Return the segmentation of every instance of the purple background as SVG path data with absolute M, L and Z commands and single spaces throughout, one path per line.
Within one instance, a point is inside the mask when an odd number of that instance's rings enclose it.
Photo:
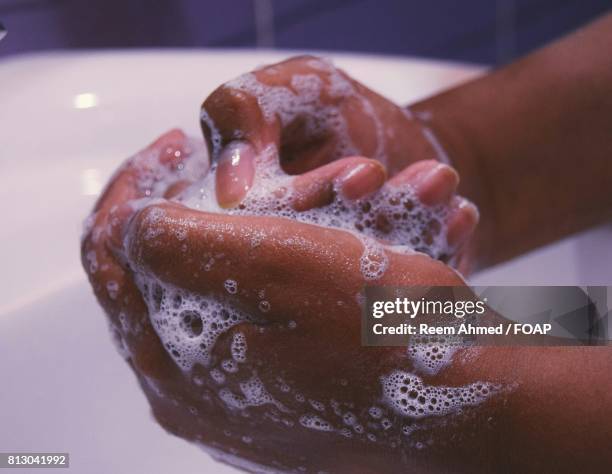
M 611 0 L 445 0 L 423 1 L 401 0 L 60 0 L 0 0 L 0 20 L 10 32 L 0 44 L 0 56 L 30 51 L 71 48 L 184 47 L 262 47 L 338 50 L 420 56 L 495 64 L 501 64 L 571 30 L 606 11 Z

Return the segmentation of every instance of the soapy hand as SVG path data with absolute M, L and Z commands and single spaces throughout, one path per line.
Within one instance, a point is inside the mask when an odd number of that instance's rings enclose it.
M 304 173 L 338 159 L 365 156 L 381 163 L 392 178 L 418 173 L 419 169 L 405 170 L 409 165 L 421 161 L 431 162 L 426 167 L 432 168 L 432 161 L 441 159 L 438 151 L 429 140 L 422 125 L 407 111 L 362 85 L 324 59 L 308 56 L 301 56 L 255 70 L 221 86 L 208 97 L 202 107 L 202 126 L 212 160 L 217 164 L 216 179 L 216 197 L 221 207 L 234 208 L 245 198 L 255 181 L 257 159 L 271 149 L 276 150 L 273 157 L 284 171 L 290 174 Z M 457 209 L 449 218 L 456 221 L 449 227 L 449 239 L 455 246 L 455 267 L 468 274 L 473 264 L 474 244 L 466 245 L 478 217 L 477 209 L 465 199 L 454 198 L 449 207 Z M 457 176 L 449 167 L 440 166 L 434 170 L 430 180 L 433 199 L 425 195 L 423 202 L 444 201 L 444 196 L 435 196 L 436 192 L 446 193 L 455 191 Z M 376 173 L 368 169 L 346 172 L 352 182 L 351 187 L 365 194 L 377 188 Z
M 393 236 L 392 245 L 412 244 L 395 240 L 408 234 L 420 237 L 425 248 L 430 238 L 442 235 L 449 248 L 473 229 L 476 215 L 453 194 L 458 178 L 450 168 L 434 162 L 419 162 L 387 182 L 380 163 L 360 157 L 345 158 L 293 178 L 276 171 L 262 175 L 243 204 L 233 209 L 208 212 L 206 206 L 217 206 L 214 196 L 215 171 L 209 172 L 200 144 L 173 130 L 131 160 L 116 175 L 101 198 L 86 229 L 82 247 L 83 262 L 97 296 L 109 316 L 114 337 L 139 378 L 160 423 L 176 434 L 268 466 L 274 461 L 291 468 L 304 464 L 303 457 L 313 452 L 320 453 L 316 466 L 351 473 L 352 437 L 372 445 L 372 470 L 387 462 L 391 471 L 403 462 L 400 457 L 387 455 L 403 428 L 402 417 L 393 411 L 393 400 L 380 404 L 381 380 L 407 365 L 403 348 L 363 348 L 360 344 L 360 291 L 370 277 L 381 285 L 463 285 L 461 278 L 447 266 L 423 254 L 384 246 L 385 236 Z M 437 233 L 429 236 L 431 220 L 409 221 L 419 226 L 395 224 L 390 208 L 416 209 L 437 221 Z M 370 237 L 365 236 L 365 214 L 385 217 L 372 219 Z M 426 388 L 418 375 L 406 373 L 411 386 Z M 387 421 L 367 424 L 372 409 Z M 342 467 L 336 464 L 338 448 L 346 452 Z M 320 431 L 333 435 L 338 442 L 330 445 Z M 345 216 L 329 216 L 344 206 L 348 210 Z M 272 216 L 275 211 L 294 219 L 290 220 Z M 286 206 L 279 211 L 270 207 L 273 202 Z M 337 220 L 349 222 L 350 233 Z M 267 169 L 259 162 L 257 170 Z
M 452 168 L 432 160 L 415 163 L 387 181 L 384 167 L 380 162 L 362 157 L 342 158 L 316 169 L 297 176 L 288 176 L 281 167 L 275 147 L 270 146 L 259 154 L 249 158 L 256 169 L 252 186 L 247 195 L 236 207 L 228 209 L 218 205 L 216 197 L 219 193 L 219 173 L 223 172 L 221 164 L 215 162 L 209 175 L 192 187 L 186 190 L 175 199 L 192 208 L 210 212 L 243 215 L 284 217 L 306 223 L 342 229 L 364 238 L 370 238 L 387 245 L 401 246 L 406 250 L 415 250 L 446 262 L 458 253 L 474 229 L 478 219 L 477 210 L 470 202 L 455 194 L 458 176 Z M 244 153 L 251 153 L 250 146 L 242 142 L 234 142 L 225 148 L 232 161 L 240 161 Z
M 418 160 L 439 158 L 434 148 L 424 135 L 422 127 L 407 111 L 362 85 L 324 59 L 308 56 L 301 56 L 253 71 L 221 86 L 208 97 L 202 107 L 202 127 L 213 161 L 219 161 L 217 198 L 224 207 L 233 207 L 242 200 L 254 182 L 254 157 L 271 145 L 277 149 L 282 168 L 290 174 L 299 174 L 321 166 L 339 158 L 350 156 L 366 156 L 384 164 L 391 177 Z M 237 160 L 225 149 L 237 139 L 248 147 Z

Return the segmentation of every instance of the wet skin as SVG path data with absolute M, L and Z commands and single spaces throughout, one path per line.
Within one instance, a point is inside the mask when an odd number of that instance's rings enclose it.
M 377 434 L 376 443 L 355 434 L 353 438 L 302 428 L 296 416 L 306 413 L 319 413 L 295 399 L 296 392 L 327 404 L 323 416 L 342 426 L 330 407 L 331 398 L 364 421 L 373 403 L 383 407 L 379 377 L 396 368 L 410 368 L 402 348 L 365 348 L 360 343 L 360 310 L 355 297 L 365 283 L 358 264 L 363 245 L 348 233 L 270 217 L 241 217 L 202 213 L 171 202 L 150 205 L 135 213 L 128 201 L 142 196 L 143 190 L 137 186 L 139 173 L 155 163 L 136 161 L 119 171 L 98 203 L 94 223 L 83 242 L 84 263 L 97 296 L 109 316 L 115 333 L 129 349 L 129 361 L 150 401 L 155 416 L 166 429 L 178 435 L 266 465 L 280 461 L 280 467 L 341 472 L 400 472 L 410 468 L 420 472 L 485 472 L 502 467 L 540 473 L 544 466 L 567 470 L 587 466 L 595 473 L 606 459 L 589 457 L 595 447 L 605 454 L 609 432 L 600 426 L 609 414 L 609 404 L 596 411 L 582 401 L 593 396 L 593 377 L 610 369 L 610 358 L 596 348 L 579 349 L 523 348 L 488 348 L 466 351 L 455 356 L 455 362 L 435 376 L 423 378 L 429 384 L 455 386 L 481 380 L 518 385 L 458 417 L 447 417 L 451 427 L 432 424 L 415 436 L 423 442 L 434 441 L 427 449 L 417 449 L 405 440 L 400 431 L 407 419 L 387 411 L 394 428 Z M 255 371 L 269 392 L 292 413 L 277 412 L 280 422 L 269 419 L 270 406 L 247 408 L 248 418 L 229 408 L 218 398 L 218 387 L 202 366 L 188 374 L 179 369 L 159 340 L 133 277 L 137 272 L 197 293 L 227 298 L 231 304 L 262 318 L 241 323 L 220 337 L 212 353 L 216 359 L 228 358 L 232 335 L 239 331 L 246 336 L 248 359 L 226 384 L 234 390 Z M 405 255 L 389 252 L 389 266 L 379 283 L 402 285 L 421 284 L 460 285 L 464 282 L 449 267 L 424 255 Z M 161 149 L 161 166 L 178 169 L 175 152 L 185 146 L 183 133 L 172 131 L 151 146 Z M 204 275 L 200 256 L 213 252 L 226 258 Z M 240 274 L 240 292 L 229 298 L 223 282 Z M 263 315 L 257 311 L 260 290 L 264 288 L 271 310 Z M 600 401 L 609 398 L 609 382 L 604 379 L 597 384 Z M 119 282 L 117 295 L 110 297 L 107 287 L 108 281 Z M 165 212 L 163 223 L 150 219 L 156 208 Z M 95 250 L 98 265 L 93 272 L 87 254 Z M 289 395 L 279 388 L 279 376 L 292 387 Z M 251 244 L 254 231 L 265 236 L 256 247 Z M 174 194 L 178 186 L 169 179 L 166 194 Z M 577 446 L 575 440 L 588 437 L 590 446 Z M 158 237 L 144 238 L 153 225 Z M 569 391 L 567 371 L 574 373 Z M 186 230 L 180 241 L 176 229 Z M 203 384 L 199 385 L 193 381 L 200 374 Z M 295 423 L 285 427 L 282 418 Z
M 302 427 L 293 415 L 307 412 L 293 391 L 327 404 L 324 416 L 341 425 L 329 407 L 332 398 L 365 420 L 372 403 L 381 404 L 380 376 L 396 368 L 410 369 L 404 351 L 396 348 L 365 348 L 360 345 L 359 308 L 355 296 L 365 283 L 357 264 L 362 248 L 359 241 L 345 232 L 269 217 L 241 217 L 201 213 L 172 202 L 154 204 L 136 212 L 126 203 L 143 195 L 137 179 L 145 166 L 178 167 L 174 152 L 184 146 L 184 136 L 175 130 L 151 145 L 162 150 L 161 163 L 130 164 L 117 174 L 97 204 L 95 222 L 83 240 L 83 261 L 97 296 L 130 354 L 129 361 L 150 401 L 155 416 L 170 432 L 270 466 L 276 460 L 279 468 L 358 472 L 607 472 L 612 462 L 609 440 L 612 433 L 612 377 L 612 359 L 608 348 L 485 348 L 460 351 L 445 370 L 424 379 L 428 384 L 456 386 L 483 380 L 502 384 L 509 389 L 458 417 L 447 417 L 448 425 L 433 424 L 415 435 L 428 448 L 419 450 L 398 432 L 406 420 L 390 412 L 393 429 L 378 433 L 376 442 L 354 434 L 352 438 Z M 591 169 L 565 166 L 571 159 L 559 152 L 554 184 L 564 186 L 571 201 L 561 229 L 551 224 L 543 206 L 502 200 L 522 178 L 508 163 L 517 158 L 504 150 L 482 170 L 483 156 L 497 156 L 490 140 L 474 152 L 471 133 L 487 123 L 462 115 L 456 129 L 467 130 L 459 139 L 450 131 L 452 104 L 459 99 L 472 103 L 490 97 L 485 86 L 470 85 L 414 106 L 417 111 L 435 111 L 431 127 L 437 131 L 462 175 L 462 188 L 483 210 L 484 227 L 464 261 L 486 265 L 597 222 L 610 215 L 609 196 L 596 184 L 612 175 L 609 164 L 593 147 Z M 295 424 L 290 427 L 269 417 L 270 406 L 247 408 L 248 417 L 229 409 L 217 396 L 218 388 L 201 367 L 202 386 L 178 368 L 158 338 L 133 275 L 143 274 L 191 291 L 230 299 L 232 304 L 256 315 L 262 286 L 272 309 L 257 320 L 240 323 L 219 338 L 213 352 L 217 360 L 228 356 L 232 335 L 239 331 L 247 337 L 248 360 L 227 383 L 233 388 L 255 371 L 272 395 L 293 414 L 278 413 Z M 263 120 L 253 99 L 221 88 L 204 103 L 221 131 L 225 145 L 236 140 L 235 129 L 242 129 L 239 139 L 257 151 L 272 141 L 289 157 L 284 169 L 294 174 L 305 173 L 294 183 L 304 191 L 296 207 L 325 206 L 332 184 L 341 186 L 351 198 L 382 185 L 381 169 L 364 157 L 350 157 L 344 162 L 335 161 L 333 130 L 319 137 L 305 136 L 298 122 L 287 130 Z M 436 197 L 455 209 L 457 244 L 465 243 L 478 218 L 470 206 L 456 206 L 456 175 L 442 167 L 419 185 L 419 167 L 434 171 L 435 163 L 406 165 L 436 156 L 422 133 L 422 124 L 406 116 L 401 109 L 355 83 L 379 113 L 386 129 L 396 131 L 387 148 L 386 172 L 421 186 L 421 198 Z M 402 285 L 418 284 L 463 285 L 463 281 L 451 268 L 424 255 L 389 254 L 389 266 L 379 283 Z M 375 149 L 369 116 L 349 102 L 341 105 L 365 156 Z M 598 23 L 584 33 L 539 53 L 549 60 L 560 49 L 573 47 L 576 42 L 597 43 L 604 35 Z M 301 57 L 276 67 L 275 74 L 256 73 L 261 80 L 276 81 L 306 67 Z M 549 183 L 545 159 L 523 197 L 532 201 Z M 223 253 L 228 264 L 214 267 L 204 277 L 196 259 L 207 252 Z M 509 87 L 526 87 L 523 81 L 512 81 L 521 65 L 492 77 Z M 225 291 L 223 281 L 240 274 L 240 292 L 230 298 Z M 575 150 L 585 133 L 582 129 L 563 137 L 568 149 Z M 186 184 L 179 177 L 165 189 L 166 197 L 176 196 Z M 505 234 L 516 236 L 503 241 L 495 256 L 486 241 Z M 154 223 L 150 216 L 155 207 L 164 211 L 165 221 Z M 154 239 L 144 238 L 151 226 L 165 231 Z M 278 387 L 279 375 L 293 388 L 289 395 Z M 253 249 L 251 236 L 255 230 L 266 237 Z M 496 178 L 500 184 L 495 193 L 481 183 Z M 106 284 L 118 282 L 118 295 L 111 299 Z M 490 217 L 503 211 L 514 227 Z M 95 250 L 98 264 L 93 269 L 87 255 Z M 175 229 L 185 229 L 186 241 L 176 239 Z M 577 188 L 587 182 L 594 183 L 585 194 Z M 544 230 L 531 237 L 525 227 Z M 242 187 L 248 191 L 249 178 L 242 175 Z M 603 106 L 596 111 L 603 118 L 609 109 Z M 448 222 L 449 240 L 453 234 L 452 219 Z M 487 203 L 489 198 L 496 203 L 495 212 Z M 212 158 L 223 159 L 223 150 Z

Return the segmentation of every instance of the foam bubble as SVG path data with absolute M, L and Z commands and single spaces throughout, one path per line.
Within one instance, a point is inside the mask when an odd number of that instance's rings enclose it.
M 464 347 L 464 342 L 459 340 L 455 341 L 451 338 L 437 337 L 425 337 L 421 338 L 414 338 L 410 340 L 407 350 L 407 354 L 413 363 L 415 371 L 421 373 L 428 375 L 435 375 L 444 367 L 450 363 L 453 356 L 459 348 Z
M 379 407 L 373 406 L 375 407 L 371 407 L 368 411 L 371 417 L 375 419 L 377 419 L 381 418 L 382 414 L 383 413 L 381 408 Z
M 232 342 L 230 348 L 233 359 L 238 363 L 242 363 L 246 362 L 247 343 L 244 334 L 238 332 L 233 335 Z
M 218 369 L 216 368 L 215 368 L 210 371 L 210 375 L 213 380 L 218 384 L 221 385 L 225 383 L 226 378 L 225 374 Z
M 309 402 L 312 407 L 316 410 L 320 412 L 326 411 L 325 410 L 325 404 L 319 401 L 310 399 Z
M 219 396 L 226 404 L 229 408 L 242 410 L 248 407 L 254 407 L 269 404 L 273 405 L 278 409 L 284 412 L 288 411 L 285 407 L 272 396 L 266 389 L 260 378 L 255 374 L 251 378 L 239 384 L 242 395 L 238 395 L 227 389 L 220 389 Z
M 482 381 L 459 387 L 433 386 L 426 385 L 418 376 L 401 370 L 397 370 L 381 378 L 384 402 L 398 414 L 417 419 L 432 416 L 438 416 L 461 412 L 462 408 L 477 406 L 501 390 L 500 386 Z
M 224 282 L 224 287 L 227 292 L 231 294 L 236 294 L 238 290 L 238 285 L 236 281 L 231 279 L 229 279 Z
M 282 126 L 287 126 L 298 117 L 303 121 L 303 132 L 314 137 L 332 129 L 336 138 L 336 157 L 362 154 L 351 138 L 341 107 L 343 100 L 330 101 L 322 99 L 324 95 L 337 99 L 347 99 L 358 103 L 364 113 L 370 116 L 376 133 L 377 141 L 375 152 L 369 155 L 386 162 L 385 145 L 382 124 L 369 99 L 355 88 L 350 79 L 338 70 L 328 60 L 314 59 L 307 62 L 313 73 L 295 74 L 290 78 L 290 86 L 270 86 L 259 81 L 255 73 L 245 74 L 225 84 L 225 88 L 241 91 L 255 97 L 266 121 L 270 123 L 278 119 Z M 221 139 L 217 128 L 207 111 L 202 110 L 201 119 L 211 131 L 211 138 L 215 155 L 219 151 Z
M 202 177 L 209 170 L 209 161 L 203 141 L 189 138 L 183 145 L 183 151 L 169 148 L 163 150 L 147 148 L 134 156 L 126 162 L 123 169 L 133 166 L 139 169 L 137 186 L 141 193 L 148 198 L 161 198 L 171 184 L 187 179 L 193 180 Z M 161 157 L 173 156 L 174 166 L 167 166 L 162 164 Z
M 204 366 L 209 366 L 211 362 L 211 353 L 217 339 L 220 335 L 239 323 L 249 320 L 249 316 L 223 299 L 191 293 L 161 282 L 151 277 L 138 275 L 136 279 L 148 309 L 150 319 L 154 328 L 168 352 L 180 368 L 187 371 L 192 369 L 193 365 L 198 363 Z
M 325 431 L 330 432 L 335 430 L 332 424 L 317 415 L 311 414 L 307 414 L 301 416 L 299 420 L 300 424 L 306 428 L 315 430 L 320 431 Z
M 221 366 L 224 371 L 228 373 L 234 373 L 238 371 L 238 366 L 235 360 L 231 359 L 226 359 L 222 361 Z

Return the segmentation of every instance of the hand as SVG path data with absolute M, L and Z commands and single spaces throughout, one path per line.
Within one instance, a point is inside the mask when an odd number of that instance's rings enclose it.
M 368 465 L 395 469 L 405 461 L 386 454 L 402 428 L 401 417 L 380 403 L 381 378 L 407 366 L 404 348 L 363 348 L 360 344 L 360 292 L 366 282 L 361 262 L 364 252 L 363 242 L 348 232 L 267 216 L 259 217 L 210 214 L 188 208 L 176 202 L 191 181 L 203 178 L 207 167 L 197 143 L 172 130 L 123 166 L 100 199 L 85 233 L 82 249 L 83 263 L 97 296 L 109 316 L 114 337 L 136 373 L 160 423 L 174 433 L 266 465 L 277 461 L 294 468 L 313 451 L 322 455 L 314 464 L 350 473 L 359 457 L 351 439 L 375 443 Z M 376 192 L 414 190 L 417 198 L 433 205 L 452 205 L 456 176 L 453 171 L 433 162 L 420 162 L 387 182 L 380 163 L 362 158 L 346 158 L 291 179 L 291 201 L 298 213 L 327 207 L 338 198 L 375 203 Z M 433 284 L 460 285 L 464 283 L 449 267 L 422 254 L 401 254 L 379 248 L 387 263 L 377 283 L 385 285 Z M 386 429 L 367 427 L 373 403 L 380 412 Z M 332 429 L 340 439 L 332 451 L 320 429 Z M 336 464 L 338 448 L 346 453 L 341 465 Z M 451 210 L 448 216 L 461 216 L 463 211 Z M 355 418 L 354 427 L 345 420 Z
M 272 149 L 283 170 L 290 174 L 300 174 L 340 158 L 355 155 L 367 156 L 384 164 L 389 176 L 395 176 L 412 163 L 423 160 L 440 159 L 439 153 L 427 137 L 426 131 L 419 121 L 413 119 L 410 113 L 360 84 L 324 60 L 308 56 L 302 56 L 260 69 L 221 86 L 208 97 L 202 106 L 202 126 L 212 160 L 217 162 L 216 180 L 217 200 L 224 208 L 236 207 L 245 197 L 254 182 L 258 157 Z M 463 242 L 457 260 L 458 269 L 465 274 L 472 270 L 480 244 Z M 463 199 L 461 205 L 469 208 L 467 226 L 478 220 L 477 208 Z M 235 153 L 237 142 L 243 147 L 240 153 Z M 481 237 L 478 242 L 487 241 Z
M 289 174 L 301 174 L 339 158 L 357 155 L 381 161 L 391 177 L 415 161 L 438 158 L 436 152 L 423 133 L 422 127 L 407 111 L 365 87 L 325 60 L 309 56 L 301 56 L 253 71 L 218 88 L 207 98 L 202 107 L 202 127 L 213 161 L 219 160 L 217 196 L 223 206 L 232 207 L 241 201 L 253 182 L 254 172 L 253 158 L 272 144 L 277 151 L 282 168 Z M 222 152 L 225 147 L 236 140 L 247 143 L 252 153 L 243 153 L 240 161 L 232 160 L 230 154 Z

